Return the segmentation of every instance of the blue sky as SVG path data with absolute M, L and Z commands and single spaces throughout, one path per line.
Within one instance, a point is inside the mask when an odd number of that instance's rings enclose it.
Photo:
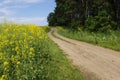
M 49 13 L 54 11 L 55 5 L 55 1 L 53 0 L 0 0 L 0 21 L 1 23 L 4 19 L 5 17 L 7 21 L 11 21 L 17 23 L 27 23 L 39 25 L 45 25 L 49 24 L 47 22 L 47 17 Z

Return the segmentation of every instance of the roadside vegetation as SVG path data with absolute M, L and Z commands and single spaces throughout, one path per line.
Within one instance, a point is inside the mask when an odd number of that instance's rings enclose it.
M 10 23 L 1 23 L 0 26 L 0 80 L 82 80 L 82 78 L 79 69 L 78 69 L 70 64 L 72 63 L 65 57 L 67 56 L 63 54 L 63 53 L 58 47 L 55 43 L 48 38 L 47 33 L 49 31 L 49 27 L 40 27 L 35 25 L 25 24 L 21 25 Z
M 64 29 L 59 29 L 59 33 L 65 36 L 70 38 L 79 40 L 95 44 L 101 46 L 109 48 L 120 51 L 120 9 L 118 5 L 119 5 L 120 1 L 110 0 L 84 0 L 86 1 L 80 0 L 67 0 L 63 1 L 56 0 L 56 6 L 54 12 L 51 12 L 48 16 L 48 20 L 49 26 L 62 26 L 63 28 Z
M 81 28 L 86 30 L 93 31 L 97 32 L 97 31 L 101 32 L 105 32 L 111 30 L 115 30 L 120 29 L 120 5 L 119 7 L 120 1 L 118 0 L 91 0 L 93 1 L 89 0 L 65 0 L 59 1 L 61 0 L 55 0 L 56 4 L 55 10 L 48 15 L 48 20 L 49 26 L 63 26 L 65 27 L 74 29 Z
M 80 29 L 78 30 L 74 30 L 66 28 L 58 27 L 58 30 L 60 34 L 66 37 L 78 40 L 83 41 L 94 44 L 100 46 L 108 48 L 115 50 L 120 51 L 120 31 L 119 30 L 102 33 L 100 32 L 96 32 L 84 31 Z

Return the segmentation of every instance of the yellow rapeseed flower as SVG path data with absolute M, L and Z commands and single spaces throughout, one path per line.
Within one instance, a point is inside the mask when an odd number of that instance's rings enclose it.
M 14 43 L 11 41 L 10 44 L 11 45 Z
M 11 57 L 12 63 L 16 62 L 15 61 L 15 56 L 13 54 Z
M 9 64 L 6 60 L 4 63 L 4 67 L 5 66 Z
M 28 34 L 24 33 L 24 37 L 25 36 Z
M 30 52 L 34 52 L 34 48 L 30 48 Z
M 5 75 L 2 75 L 2 78 L 5 78 Z
M 32 52 L 28 53 L 31 55 L 34 53 Z
M 25 48 L 28 49 L 28 45 L 25 45 Z
M 16 49 L 12 48 L 12 52 L 13 51 Z
M 0 80 L 5 80 L 4 77 L 5 79 L 5 75 L 2 75 L 2 77 L 0 77 Z
M 17 61 L 17 65 L 21 64 L 20 63 L 20 61 Z
M 5 28 L 5 32 L 8 32 L 9 31 L 8 27 L 6 30 Z
M 15 38 L 15 35 L 12 35 L 13 38 Z
M 18 45 L 15 49 L 17 51 L 19 49 Z
M 33 70 L 33 67 L 30 67 L 31 70 Z

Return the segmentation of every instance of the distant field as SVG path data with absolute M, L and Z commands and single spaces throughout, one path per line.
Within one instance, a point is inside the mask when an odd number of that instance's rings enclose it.
M 74 31 L 70 29 L 63 29 L 62 27 L 58 27 L 59 32 L 60 34 L 69 38 L 75 39 L 78 40 L 83 41 L 97 45 L 101 46 L 115 50 L 120 51 L 120 31 L 112 31 L 109 33 L 97 33 L 85 31 L 79 30 L 81 31 Z
M 0 27 L 0 80 L 82 80 L 82 78 L 79 70 L 71 65 L 70 61 L 66 58 L 62 51 L 60 50 L 56 44 L 49 39 L 47 35 L 47 31 L 49 30 L 49 27 L 39 27 L 35 25 L 24 24 L 24 25 L 11 24 L 7 23 L 8 24 L 1 24 Z

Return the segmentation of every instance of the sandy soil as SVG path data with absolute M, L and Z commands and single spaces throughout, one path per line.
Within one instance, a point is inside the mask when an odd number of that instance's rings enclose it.
M 97 46 L 83 42 L 67 38 L 62 36 L 58 34 L 56 29 L 54 27 L 48 34 L 48 35 L 50 38 L 52 40 L 63 50 L 69 59 L 71 59 L 74 65 L 79 67 L 83 75 L 85 80 L 120 80 L 120 52 L 115 51 L 108 49 Z M 57 38 L 55 37 L 51 34 L 53 32 L 54 35 L 58 37 Z

